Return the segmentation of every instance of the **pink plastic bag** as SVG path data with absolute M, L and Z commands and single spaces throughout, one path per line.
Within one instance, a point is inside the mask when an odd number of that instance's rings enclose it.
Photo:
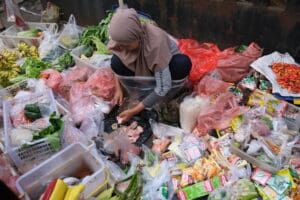
M 105 100 L 110 101 L 114 97 L 115 89 L 115 82 L 114 75 L 111 69 L 106 67 L 101 67 L 103 68 L 96 69 L 98 70 L 94 73 L 92 75 L 88 80 L 87 82 L 87 86 L 91 89 L 92 94 L 98 97 L 100 97 L 104 99 Z
M 178 46 L 181 52 L 186 55 L 189 56 L 192 62 L 192 68 L 189 75 L 189 80 L 192 81 L 197 81 L 208 72 L 212 71 L 216 68 L 217 60 L 217 53 L 221 51 L 219 49 L 215 44 L 209 43 L 203 43 L 201 44 L 194 40 L 190 39 L 179 39 L 178 42 Z
M 200 81 L 197 86 L 197 92 L 199 96 L 204 97 L 208 97 L 216 94 L 225 93 L 227 90 L 232 84 L 224 82 L 224 81 L 213 78 L 213 77 L 205 75 Z
M 72 86 L 76 83 L 81 82 L 86 82 L 90 76 L 94 73 L 95 70 L 91 69 L 92 68 L 76 66 L 68 73 L 66 75 L 61 83 L 58 88 L 58 93 L 67 100 L 69 101 L 70 96 L 70 90 Z
M 63 79 L 61 75 L 57 70 L 51 69 L 47 69 L 43 71 L 42 71 L 40 75 L 40 78 L 44 80 L 46 85 L 52 89 L 54 91 L 58 91 L 59 86 Z
M 200 136 L 205 134 L 211 129 L 216 129 L 221 130 L 228 127 L 231 120 L 238 115 L 242 113 L 241 109 L 240 109 L 235 97 L 232 93 L 227 92 L 220 95 L 213 104 L 209 106 L 206 110 L 204 110 L 199 114 L 198 118 L 198 122 L 196 128 L 196 134 Z
M 216 67 L 216 71 L 221 75 L 222 79 L 223 80 L 227 82 L 237 83 L 238 82 L 247 75 L 248 71 L 249 73 L 250 64 L 261 56 L 263 51 L 262 50 L 256 43 L 252 42 L 242 53 L 236 53 L 234 48 L 230 48 L 226 49 L 223 51 L 218 53 L 218 59 Z

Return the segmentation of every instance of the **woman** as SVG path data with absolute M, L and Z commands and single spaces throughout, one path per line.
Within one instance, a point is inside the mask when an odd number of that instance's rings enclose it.
M 151 76 L 155 78 L 156 86 L 151 93 L 134 107 L 124 111 L 119 115 L 120 121 L 125 122 L 129 120 L 133 116 L 139 113 L 145 108 L 150 108 L 156 103 L 162 100 L 168 93 L 174 85 L 175 80 L 184 80 L 188 75 L 191 68 L 191 62 L 187 55 L 180 54 L 176 42 L 164 31 L 154 25 L 147 23 L 141 23 L 138 17 L 137 12 L 133 9 L 119 9 L 114 15 L 110 23 L 109 34 L 111 39 L 108 45 L 110 51 L 114 54 L 111 61 L 112 70 L 118 75 L 123 76 L 143 76 L 147 77 Z M 114 99 L 114 103 L 118 104 L 122 104 L 123 100 L 123 91 L 117 78 L 116 81 L 116 91 Z

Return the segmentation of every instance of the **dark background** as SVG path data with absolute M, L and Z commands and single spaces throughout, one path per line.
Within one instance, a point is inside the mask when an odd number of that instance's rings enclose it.
M 200 0 L 127 0 L 128 6 L 147 13 L 152 16 L 159 26 L 171 34 L 179 38 L 194 38 L 201 42 L 211 42 L 215 43 L 222 49 L 241 44 L 248 44 L 253 41 L 258 43 L 264 50 L 264 54 L 270 53 L 276 50 L 283 53 L 288 52 L 300 63 L 300 0 Z M 79 24 L 84 25 L 89 25 L 96 24 L 106 15 L 105 11 L 111 9 L 113 5 L 117 4 L 118 0 L 51 0 L 61 7 L 64 14 L 63 18 L 68 18 L 69 14 L 73 13 L 76 17 Z

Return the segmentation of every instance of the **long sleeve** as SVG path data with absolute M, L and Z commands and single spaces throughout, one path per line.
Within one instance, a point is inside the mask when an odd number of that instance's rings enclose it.
M 142 102 L 146 108 L 148 108 L 152 107 L 155 103 L 159 102 L 162 98 L 166 96 L 167 92 L 168 93 L 172 86 L 172 81 L 171 74 L 169 69 L 169 65 L 162 70 L 163 71 L 155 72 L 154 75 L 156 82 L 156 86 L 153 92 L 148 95 Z

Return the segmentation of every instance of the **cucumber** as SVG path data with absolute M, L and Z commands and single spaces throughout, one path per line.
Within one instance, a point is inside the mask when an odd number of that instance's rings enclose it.
M 29 111 L 25 111 L 24 114 L 26 118 L 34 120 L 38 119 L 42 117 L 41 113 L 31 112 Z

